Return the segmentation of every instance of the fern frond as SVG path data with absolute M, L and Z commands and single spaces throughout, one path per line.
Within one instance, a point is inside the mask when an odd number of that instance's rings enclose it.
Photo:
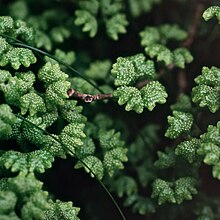
M 212 113 L 216 112 L 220 107 L 220 69 L 216 67 L 210 67 L 212 68 L 204 67 L 202 69 L 202 75 L 199 75 L 195 80 L 195 81 L 198 85 L 199 86 L 195 86 L 192 90 L 192 101 L 198 103 L 200 107 L 204 107 L 207 106 Z
M 169 126 L 165 134 L 165 136 L 170 138 L 172 139 L 176 138 L 180 135 L 184 133 L 188 133 L 190 131 L 193 124 L 193 116 L 191 113 L 187 113 L 179 111 L 173 111 L 173 116 L 168 116 L 168 120 Z

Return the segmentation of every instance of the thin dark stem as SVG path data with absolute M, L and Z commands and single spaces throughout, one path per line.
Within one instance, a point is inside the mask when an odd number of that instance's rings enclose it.
M 112 98 L 112 94 L 98 94 L 94 95 L 81 93 L 74 89 L 69 89 L 67 92 L 68 96 L 71 97 L 75 97 L 80 99 L 87 103 L 91 103 L 93 101 L 106 99 L 110 99 Z

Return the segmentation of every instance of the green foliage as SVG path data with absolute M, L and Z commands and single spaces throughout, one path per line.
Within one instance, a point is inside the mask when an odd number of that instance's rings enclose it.
M 182 142 L 176 147 L 175 152 L 176 155 L 180 155 L 186 159 L 189 163 L 192 163 L 198 159 L 197 150 L 200 146 L 200 140 L 195 138 L 191 138 L 193 139 Z
M 157 27 L 147 27 L 142 31 L 140 33 L 141 41 L 141 45 L 146 48 L 145 49 L 146 54 L 150 56 L 152 58 L 156 57 L 158 62 L 162 61 L 164 62 L 166 66 L 173 65 L 174 65 L 180 68 L 185 68 L 185 64 L 187 63 L 191 63 L 193 60 L 193 58 L 190 52 L 190 51 L 185 48 L 178 48 L 172 51 L 166 46 L 165 45 L 169 42 L 167 41 L 173 40 L 180 41 L 186 38 L 186 32 L 182 30 L 176 25 L 171 25 L 165 24 L 167 25 L 162 25 L 156 28 Z
M 176 156 L 172 148 L 167 148 L 166 147 L 165 152 L 157 151 L 158 159 L 154 164 L 157 168 L 162 169 L 166 169 L 170 167 L 173 167 L 175 165 L 176 161 Z
M 78 10 L 74 13 L 76 13 L 77 19 L 75 20 L 75 24 L 77 25 L 81 25 L 85 24 L 84 25 L 82 30 L 85 32 L 90 32 L 89 35 L 90 37 L 94 37 L 95 36 L 97 32 L 98 26 L 97 22 L 95 18 L 92 14 L 87 11 L 83 10 Z
M 98 23 L 97 19 L 96 17 L 100 11 L 101 15 L 106 27 L 106 32 L 108 36 L 114 40 L 118 40 L 118 34 L 122 33 L 126 33 L 126 28 L 125 28 L 128 24 L 128 22 L 125 15 L 124 14 L 120 12 L 123 4 L 121 0 L 113 0 L 115 1 L 105 0 L 98 1 L 96 0 L 88 0 L 84 1 L 80 1 L 79 4 L 80 10 L 76 10 L 75 13 L 76 17 L 75 22 L 76 25 L 83 25 L 82 31 L 85 32 L 89 32 L 89 37 L 94 37 L 97 33 L 99 24 Z
M 187 14 L 186 18 L 182 20 L 183 11 L 193 3 L 188 0 L 171 2 L 158 0 L 141 1 L 135 0 L 108 0 L 48 1 L 17 0 L 4 2 L 0 10 L 0 39 L 0 220 L 55 220 L 63 219 L 69 220 L 105 218 L 105 209 L 104 194 L 97 191 L 97 187 L 89 186 L 89 191 L 101 198 L 94 202 L 94 197 L 87 194 L 87 184 L 81 181 L 81 172 L 86 172 L 102 186 L 116 205 L 117 210 L 123 204 L 127 206 L 125 215 L 131 218 L 174 219 L 181 217 L 185 219 L 218 219 L 220 214 L 220 201 L 217 190 L 213 189 L 216 193 L 216 198 L 209 193 L 205 186 L 214 186 L 212 177 L 220 179 L 220 126 L 219 118 L 220 96 L 220 72 L 217 61 L 217 27 L 214 22 L 199 25 L 202 12 L 199 8 L 205 6 L 205 1 L 197 2 Z M 203 18 L 207 21 L 215 17 L 220 23 L 220 11 L 215 2 L 203 12 Z M 74 206 L 74 201 L 65 201 L 74 195 L 76 190 L 81 199 L 73 198 L 68 200 L 78 200 L 83 207 L 79 216 L 80 208 Z M 192 89 L 193 77 L 203 64 L 211 67 L 202 66 L 202 73 L 195 78 L 195 85 Z M 212 167 L 212 175 L 204 175 L 205 165 Z M 85 103 L 83 97 L 94 97 L 93 103 Z M 74 178 L 70 188 L 63 177 Z M 108 190 L 121 199 L 115 201 Z M 192 53 L 196 61 L 191 65 L 186 65 L 193 61 Z M 101 200 L 101 209 L 95 210 Z M 69 169 L 81 169 L 71 173 Z M 59 185 L 63 188 L 57 195 Z M 122 219 L 127 218 L 120 212 Z M 125 105 L 125 111 L 119 105 Z M 76 91 L 72 96 L 69 91 Z
M 197 194 L 197 191 L 195 187 L 196 182 L 194 178 L 188 177 L 183 177 L 176 180 L 177 181 L 170 182 L 160 179 L 156 179 L 153 184 L 153 190 L 152 195 L 153 199 L 158 197 L 158 204 L 160 205 L 166 202 L 167 201 L 171 203 L 177 203 L 179 204 L 183 202 L 183 200 L 191 200 L 193 194 Z
M 22 153 L 14 151 L 8 151 L 2 154 L 0 161 L 1 166 L 3 166 L 7 169 L 11 169 L 12 172 L 17 172 L 24 173 L 33 172 L 35 171 L 41 173 L 45 172 L 45 169 L 51 168 L 54 158 L 52 154 L 51 153 L 44 150 L 37 150 L 30 153 Z
M 163 85 L 158 81 L 149 81 L 143 88 L 139 89 L 135 87 L 126 85 L 131 85 L 135 83 L 138 79 L 144 77 L 148 80 L 153 80 L 156 76 L 155 69 L 153 61 L 149 60 L 146 61 L 143 54 L 138 54 L 133 56 L 124 58 L 123 57 L 119 57 L 113 67 L 111 72 L 116 78 L 114 82 L 115 86 L 120 86 L 113 93 L 114 96 L 118 98 L 119 105 L 126 104 L 125 111 L 135 110 L 138 114 L 143 112 L 144 107 L 148 108 L 148 110 L 152 111 L 156 105 L 155 103 L 163 104 L 166 102 L 167 94 Z
M 0 138 L 4 138 L 6 136 L 10 135 L 12 132 L 12 127 L 16 122 L 16 117 L 12 112 L 12 110 L 9 105 L 5 104 L 1 104 L 0 107 Z
M 220 24 L 220 7 L 218 6 L 210 6 L 210 7 L 206 9 L 203 13 L 203 18 L 207 21 L 211 19 L 212 17 L 216 16 L 217 19 Z
M 212 113 L 216 112 L 220 107 L 220 69 L 216 67 L 207 68 L 209 67 L 203 67 L 202 70 L 202 75 L 199 75 L 196 79 L 195 77 L 195 81 L 198 85 L 199 86 L 195 86 L 192 90 L 192 94 L 193 98 L 192 97 L 193 102 L 199 103 L 199 107 L 203 107 L 207 106 Z
M 49 220 L 57 220 L 61 219 L 68 220 L 79 220 L 79 218 L 77 216 L 80 210 L 79 208 L 75 207 L 72 206 L 72 202 L 61 202 L 60 200 L 56 200 L 56 202 L 50 201 L 50 208 L 45 213 L 45 218 Z
M 193 116 L 191 113 L 187 113 L 179 111 L 173 111 L 173 116 L 168 116 L 168 120 L 169 126 L 165 134 L 165 136 L 170 138 L 172 139 L 176 138 L 180 135 L 184 133 L 189 133 L 193 124 Z
M 198 154 L 203 156 L 204 157 L 203 162 L 209 165 L 213 165 L 213 173 L 212 171 L 213 177 L 220 179 L 220 135 L 220 123 L 218 122 L 216 126 L 214 126 L 210 125 L 207 132 L 200 136 L 201 140 L 201 143 L 199 149 L 197 150 Z
M 138 17 L 139 16 L 143 13 L 145 12 L 149 12 L 152 8 L 155 5 L 160 3 L 162 1 L 160 0 L 155 0 L 143 1 L 133 0 L 129 0 L 129 6 L 131 13 L 134 17 Z

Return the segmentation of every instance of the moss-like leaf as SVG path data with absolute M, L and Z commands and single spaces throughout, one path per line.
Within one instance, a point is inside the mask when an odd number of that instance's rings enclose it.
M 143 103 L 146 108 L 148 108 L 148 110 L 152 111 L 156 105 L 156 103 L 164 104 L 166 101 L 167 96 L 168 96 L 165 90 L 165 88 L 162 84 L 157 81 L 152 81 L 150 82 L 140 90 L 142 97 Z
M 118 40 L 118 34 L 122 33 L 126 33 L 126 28 L 125 28 L 128 24 L 128 20 L 127 22 L 126 18 L 124 14 L 117 14 L 112 17 L 112 18 L 107 20 L 106 23 L 106 31 L 109 37 L 110 37 L 114 40 Z
M 173 55 L 171 51 L 166 47 L 160 44 L 153 44 L 145 48 L 145 52 L 152 58 L 156 57 L 157 59 L 157 61 L 161 61 L 165 62 L 166 65 L 172 64 L 173 62 Z
M 110 177 L 113 176 L 114 172 L 119 169 L 123 169 L 124 167 L 123 163 L 121 162 L 126 162 L 128 160 L 127 155 L 127 149 L 125 148 L 120 147 L 107 151 L 105 155 L 104 156 L 103 165 Z
M 29 68 L 30 64 L 36 63 L 37 60 L 35 56 L 31 50 L 26 48 L 11 48 L 10 50 L 1 56 L 0 61 L 0 66 L 5 66 L 9 64 L 10 63 L 13 68 L 17 70 L 18 69 L 20 68 L 20 65 L 22 65 Z
M 12 112 L 12 110 L 9 105 L 5 104 L 1 104 L 0 107 L 0 139 L 3 138 L 4 138 L 12 133 L 12 125 L 16 123 L 16 117 Z
M 176 161 L 176 159 L 177 159 L 173 149 L 167 147 L 165 150 L 165 152 L 159 151 L 157 151 L 158 159 L 154 164 L 157 168 L 162 169 L 166 169 L 170 167 L 173 167 L 175 165 Z
M 142 76 L 146 76 L 148 80 L 149 79 L 154 79 L 156 75 L 155 73 L 155 69 L 153 61 L 147 60 L 143 54 L 136 54 L 136 55 L 128 57 L 121 57 L 117 58 L 117 62 L 111 67 L 113 67 L 111 71 L 112 75 L 116 78 L 114 84 L 117 86 L 130 85 L 135 82 L 138 78 Z
M 185 68 L 185 63 L 191 63 L 193 61 L 193 57 L 189 51 L 190 50 L 188 50 L 185 48 L 180 48 L 176 49 L 173 51 L 174 63 L 176 66 L 182 68 L 182 69 Z
M 59 219 L 66 220 L 79 220 L 78 216 L 77 216 L 80 210 L 80 208 L 74 207 L 73 206 L 72 202 L 61 202 L 60 200 L 56 200 L 56 202 L 51 201 L 50 203 L 51 203 L 50 207 L 45 213 L 45 218 L 48 220 L 61 220 Z
M 78 25 L 84 25 L 82 29 L 83 32 L 89 32 L 89 36 L 92 37 L 94 37 L 96 35 L 98 28 L 98 26 L 96 18 L 89 12 L 85 10 L 76 10 L 75 13 L 76 17 L 75 24 Z
M 210 67 L 212 68 L 204 67 L 203 67 L 202 71 L 202 75 L 199 75 L 195 80 L 195 82 L 199 85 L 192 89 L 192 93 L 193 99 L 192 97 L 193 102 L 199 103 L 199 107 L 203 107 L 207 106 L 212 113 L 216 112 L 220 107 L 220 69 L 216 67 Z
M 11 169 L 12 172 L 22 172 L 26 173 L 29 172 L 33 172 L 35 171 L 41 173 L 45 172 L 45 169 L 47 169 L 51 167 L 54 160 L 54 158 L 52 154 L 51 153 L 44 150 L 39 150 L 28 153 L 22 153 L 14 151 L 8 151 L 2 155 L 0 160 L 0 164 L 5 166 L 6 169 Z
M 190 177 L 182 177 L 175 181 L 175 190 L 174 188 L 176 201 L 179 204 L 183 202 L 185 200 L 192 200 L 192 195 L 198 193 L 196 188 L 195 187 L 196 182 L 194 178 Z
M 21 114 L 26 114 L 29 109 L 30 116 L 34 116 L 37 112 L 44 112 L 46 111 L 46 107 L 43 98 L 36 94 L 37 93 L 31 92 L 30 92 L 21 97 L 21 102 L 20 100 L 21 106 Z
M 193 163 L 197 158 L 198 160 L 197 151 L 197 150 L 200 146 L 200 140 L 195 138 L 190 139 L 192 140 L 187 140 L 178 144 L 175 150 L 175 154 L 184 157 L 189 163 Z
M 120 178 L 116 180 L 115 185 L 116 189 L 115 190 L 117 193 L 119 197 L 121 197 L 125 195 L 127 195 L 128 196 L 133 194 L 137 192 L 137 185 L 134 179 L 128 176 L 124 176 L 120 177 Z
M 176 203 L 175 194 L 172 188 L 173 183 L 160 179 L 156 179 L 153 183 L 153 189 L 151 197 L 153 198 L 157 198 L 158 196 L 158 204 L 160 205 L 166 202 Z
M 14 210 L 17 200 L 17 198 L 15 194 L 16 193 L 14 193 L 10 191 L 0 191 L 0 216 L 1 218 L 1 214 L 8 214 Z
M 62 143 L 67 148 L 68 148 L 75 153 L 75 148 L 79 147 L 83 145 L 83 140 L 81 139 L 85 138 L 85 133 L 84 135 L 83 129 L 85 125 L 81 123 L 71 123 L 64 127 L 64 128 L 60 134 L 59 137 Z M 64 150 L 67 150 L 67 153 L 71 153 L 66 149 Z
M 48 84 L 50 84 L 59 81 L 65 81 L 68 77 L 68 75 L 64 73 L 64 72 L 60 70 L 60 68 L 59 64 L 53 64 L 49 62 L 47 62 L 40 70 L 38 74 L 38 78 L 42 81 Z
M 137 113 L 141 113 L 143 112 L 144 104 L 141 95 L 141 93 L 137 88 L 129 86 L 122 86 L 118 88 L 117 87 L 117 91 L 116 89 L 113 94 L 114 96 L 119 98 L 118 101 L 119 105 L 122 105 L 126 103 L 126 105 L 125 110 L 128 111 L 133 110 L 137 112 Z
M 75 168 L 80 168 L 84 167 L 85 171 L 89 173 L 90 173 L 91 176 L 94 177 L 94 173 L 95 174 L 97 178 L 101 180 L 102 179 L 104 174 L 104 170 L 103 165 L 100 159 L 94 156 L 89 156 L 85 157 L 81 160 L 85 163 L 83 163 L 80 161 L 79 160 L 75 166 Z M 93 172 L 90 171 L 92 170 Z M 85 165 L 86 163 L 86 167 Z
M 203 18 L 207 21 L 211 19 L 212 17 L 216 16 L 217 19 L 220 24 L 220 6 L 216 6 L 218 5 L 214 6 L 211 6 L 204 11 L 203 14 Z
M 58 81 L 49 85 L 46 91 L 46 101 L 50 102 L 52 105 L 63 106 L 65 105 L 65 101 L 68 97 L 68 96 L 67 92 L 70 87 L 71 83 L 67 81 Z
M 169 126 L 165 134 L 165 136 L 170 138 L 172 139 L 176 138 L 183 133 L 186 133 L 190 131 L 193 123 L 193 116 L 191 113 L 187 113 L 178 111 L 173 111 L 173 116 L 168 116 L 168 120 Z

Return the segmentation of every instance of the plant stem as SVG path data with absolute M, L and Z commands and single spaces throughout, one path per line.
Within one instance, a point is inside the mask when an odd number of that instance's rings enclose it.
M 68 96 L 71 97 L 75 97 L 80 99 L 87 103 L 91 103 L 93 101 L 106 99 L 110 99 L 112 98 L 112 94 L 98 94 L 94 95 L 81 93 L 74 89 L 69 89 L 67 92 Z

